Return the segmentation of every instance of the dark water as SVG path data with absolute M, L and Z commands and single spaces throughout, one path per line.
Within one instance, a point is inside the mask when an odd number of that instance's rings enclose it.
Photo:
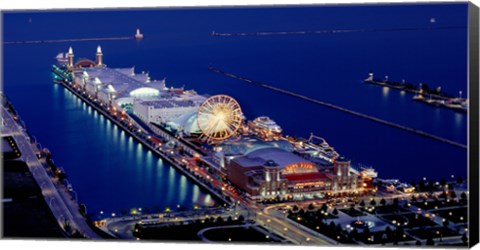
M 399 178 L 406 181 L 423 177 L 434 178 L 448 177 L 452 174 L 467 176 L 467 151 L 462 149 L 368 121 L 251 85 L 207 71 L 210 65 L 243 76 L 430 133 L 465 144 L 467 140 L 467 115 L 432 107 L 411 101 L 412 95 L 361 83 L 371 69 L 380 77 L 388 75 L 390 79 L 428 83 L 432 88 L 441 85 L 446 92 L 467 94 L 467 4 L 450 5 L 404 5 L 347 7 L 232 9 L 182 9 L 133 11 L 24 13 L 8 13 L 4 15 L 4 41 L 80 38 L 132 35 L 138 26 L 146 36 L 144 40 L 111 41 L 22 45 L 4 45 L 4 88 L 22 116 L 31 132 L 54 153 L 55 161 L 66 169 L 79 195 L 93 211 L 114 211 L 136 207 L 212 204 L 212 198 L 172 168 L 144 149 L 121 131 L 61 87 L 53 85 L 49 71 L 54 56 L 72 46 L 77 59 L 81 57 L 93 58 L 98 44 L 102 46 L 106 64 L 112 67 L 127 67 L 135 65 L 137 71 L 148 70 L 154 80 L 166 77 L 169 85 L 180 86 L 184 84 L 200 93 L 231 95 L 239 101 L 247 118 L 252 119 L 260 115 L 268 115 L 284 128 L 286 134 L 308 137 L 310 132 L 325 137 L 336 150 L 357 162 L 373 166 L 385 178 Z M 221 33 L 337 29 L 392 29 L 396 28 L 419 28 L 407 31 L 359 32 L 339 34 L 231 37 L 210 37 L 211 30 Z M 457 27 L 452 29 L 436 29 L 440 27 Z

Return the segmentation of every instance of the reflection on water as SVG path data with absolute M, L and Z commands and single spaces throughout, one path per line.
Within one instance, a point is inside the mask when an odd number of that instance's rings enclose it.
M 86 152 L 84 156 L 75 156 L 82 159 L 79 161 L 70 160 L 64 166 L 82 202 L 87 204 L 90 212 L 97 214 L 100 210 L 119 213 L 121 209 L 127 211 L 135 207 L 143 207 L 151 210 L 155 207 L 162 209 L 167 206 L 173 208 L 177 205 L 184 207 L 193 207 L 193 203 L 202 206 L 213 206 L 216 202 L 188 178 L 182 175 L 174 168 L 167 164 L 113 123 L 67 90 L 58 90 L 59 85 L 54 85 L 57 90 L 53 91 L 55 98 L 60 99 L 65 103 L 64 109 L 73 104 L 73 109 L 63 110 L 67 115 L 66 119 L 58 121 L 77 133 L 65 134 L 59 134 L 54 140 L 60 141 L 64 140 L 71 141 L 74 136 L 82 139 L 75 148 L 64 150 L 57 161 L 69 158 L 77 152 Z
M 382 91 L 384 99 L 385 98 L 389 97 L 388 96 L 388 95 L 390 88 L 388 87 L 383 87 Z

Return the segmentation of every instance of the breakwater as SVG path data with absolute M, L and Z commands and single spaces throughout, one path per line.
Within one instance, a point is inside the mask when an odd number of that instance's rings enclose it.
M 440 27 L 417 27 L 395 28 L 357 29 L 328 29 L 316 30 L 294 31 L 269 31 L 249 32 L 227 33 L 218 33 L 212 30 L 211 36 L 225 37 L 230 36 L 274 36 L 297 35 L 312 35 L 333 34 L 356 33 L 382 32 L 394 32 L 417 31 L 439 30 L 460 29 L 466 29 L 465 26 L 442 26 Z
M 35 40 L 15 41 L 8 41 L 2 43 L 4 44 L 33 44 L 54 43 L 58 43 L 75 42 L 79 42 L 98 41 L 102 41 L 123 40 L 127 40 L 134 39 L 134 37 L 132 36 L 127 36 L 123 37 L 107 37 L 87 38 L 82 38 L 64 39 L 60 39 L 40 40 Z
M 426 132 L 385 120 L 372 116 L 355 111 L 333 104 L 309 97 L 290 91 L 286 90 L 266 84 L 262 83 L 240 76 L 227 72 L 221 70 L 211 66 L 208 69 L 213 72 L 233 78 L 250 84 L 268 89 L 294 97 L 301 99 L 330 108 L 335 110 L 344 112 L 348 114 L 352 115 L 384 125 L 395 128 L 418 135 L 435 140 L 455 146 L 462 148 L 467 149 L 467 145 L 462 144 L 454 141 L 431 134 Z

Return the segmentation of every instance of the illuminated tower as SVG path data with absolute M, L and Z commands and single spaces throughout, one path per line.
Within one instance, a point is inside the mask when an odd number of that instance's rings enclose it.
M 96 60 L 96 66 L 103 66 L 103 55 L 100 45 L 97 47 Z
M 351 189 L 352 187 L 352 179 L 353 179 L 350 172 L 350 161 L 345 158 L 341 156 L 341 157 L 337 158 L 334 163 L 333 174 L 337 176 L 334 180 L 334 185 L 333 189 L 338 191 Z
M 72 47 L 69 47 L 69 49 L 67 55 L 67 68 L 70 70 L 72 70 L 74 66 L 74 56 Z
M 137 29 L 136 31 L 135 38 L 138 40 L 143 39 L 143 35 L 140 31 L 140 29 Z

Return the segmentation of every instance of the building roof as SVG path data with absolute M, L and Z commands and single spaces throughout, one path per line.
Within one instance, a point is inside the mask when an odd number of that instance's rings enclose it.
M 193 101 L 187 100 L 160 99 L 151 99 L 153 100 L 143 101 L 138 102 L 142 105 L 147 106 L 151 106 L 157 109 L 169 108 L 186 107 L 193 107 L 198 106 Z
M 285 151 L 293 151 L 293 147 L 292 144 L 284 140 L 264 141 L 254 137 L 243 136 L 239 139 L 235 138 L 235 140 L 228 140 L 222 143 L 222 149 L 225 154 L 237 155 L 240 154 L 247 155 L 250 153 L 263 148 L 279 148 Z
M 106 67 L 90 67 L 88 68 L 82 68 L 83 75 L 91 79 L 98 79 L 106 86 L 100 91 L 108 91 L 114 90 L 118 97 L 128 96 L 137 89 L 144 92 L 147 90 L 157 92 L 165 88 L 165 81 L 153 82 L 147 82 L 148 76 L 145 74 L 134 74 L 133 68 L 119 68 L 113 69 Z
M 264 162 L 271 160 L 278 164 L 279 168 L 282 169 L 290 165 L 295 164 L 302 163 L 306 163 L 314 165 L 315 164 L 311 162 L 292 153 L 278 148 L 263 148 L 254 151 L 248 154 L 248 158 L 260 158 L 264 160 Z
M 264 159 L 260 158 L 253 158 L 242 156 L 244 157 L 237 157 L 231 160 L 234 162 L 238 164 L 243 167 L 257 167 L 262 166 L 264 165 L 266 161 Z

